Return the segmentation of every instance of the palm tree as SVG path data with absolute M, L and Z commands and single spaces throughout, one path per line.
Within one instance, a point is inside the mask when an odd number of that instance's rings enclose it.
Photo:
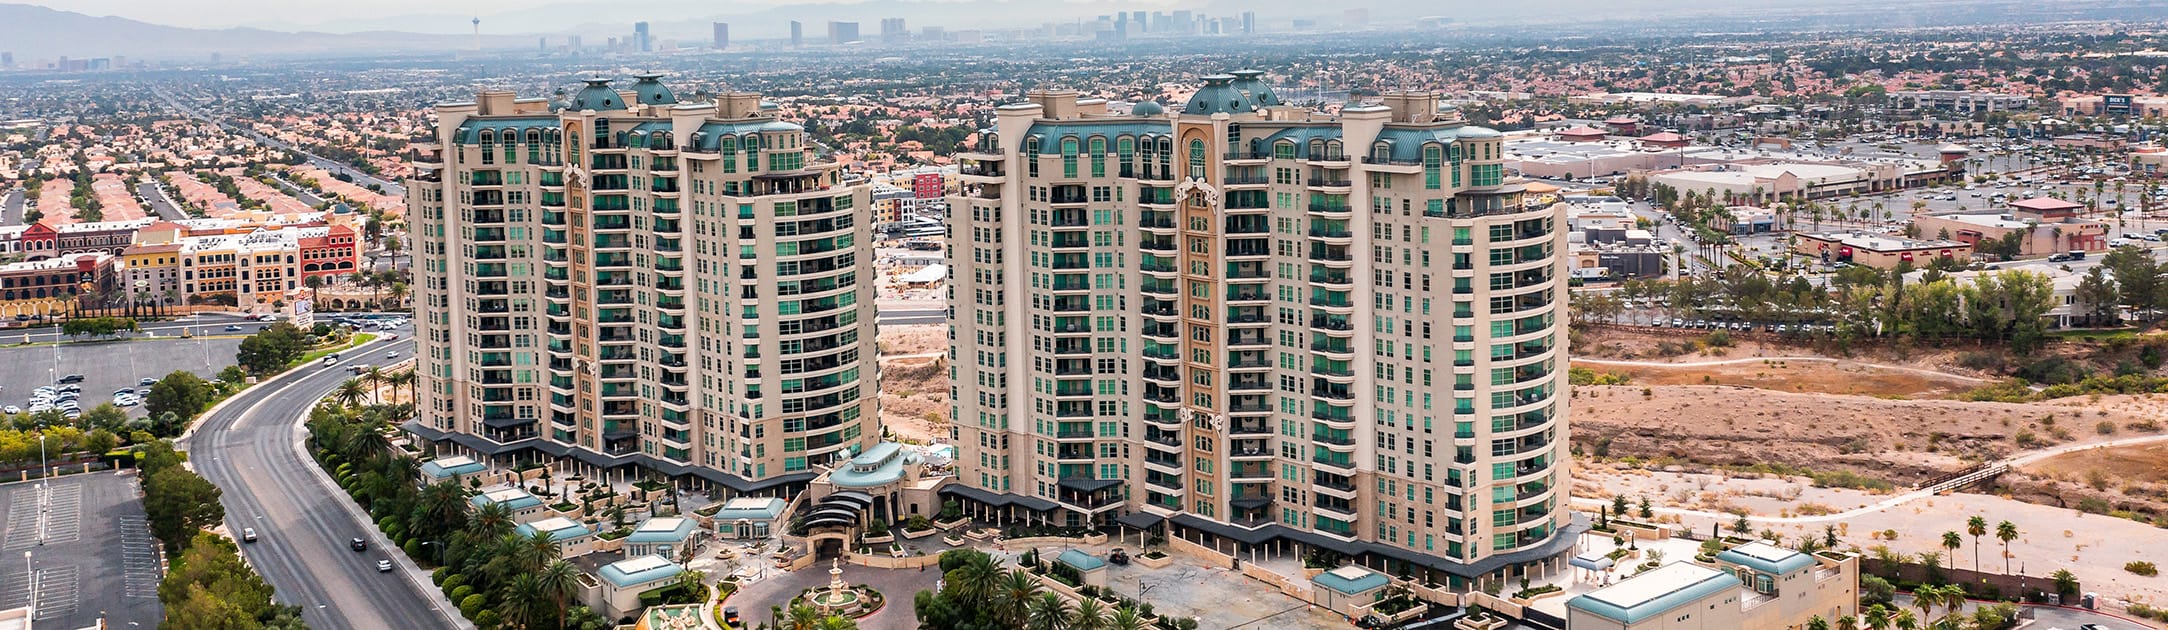
M 1883 604 L 1877 603 L 1869 606 L 1862 614 L 1865 626 L 1870 630 L 1889 630 L 1893 621 L 1891 610 Z
M 365 393 L 365 388 L 358 379 L 349 378 L 336 387 L 333 393 L 334 400 L 345 406 L 351 407 L 356 405 L 361 400 Z
M 783 630 L 816 630 L 822 616 L 817 610 L 810 606 L 803 604 L 799 604 L 791 606 L 782 624 Z
M 346 452 L 350 461 L 367 462 L 389 455 L 394 448 L 389 437 L 376 425 L 364 425 L 358 427 L 346 436 L 347 441 Z
M 496 539 L 512 532 L 516 524 L 509 509 L 500 503 L 490 503 L 475 510 L 471 517 L 470 531 L 474 532 L 480 540 L 478 542 Z
M 1925 619 L 1932 620 L 1934 616 L 1932 611 L 1939 606 L 1941 599 L 1939 586 L 1930 584 L 1920 586 L 1913 591 L 1913 606 L 1920 610 L 1920 616 Z
M 364 373 L 361 378 L 369 384 L 369 392 L 372 400 L 372 404 L 379 404 L 381 400 L 377 389 L 385 383 L 385 373 L 381 368 L 374 366 L 370 366 Z
M 536 574 L 544 596 L 552 605 L 552 610 L 556 611 L 560 619 L 571 602 L 579 594 L 582 572 L 574 565 L 562 559 L 556 559 Z
M 519 552 L 515 559 L 522 573 L 529 573 L 540 570 L 553 561 L 562 558 L 561 546 L 549 532 L 536 531 L 519 540 Z
M 945 576 L 947 587 L 957 593 L 958 601 L 985 602 L 991 599 L 997 584 L 1004 574 L 1002 570 L 988 554 L 972 554 L 964 564 L 952 570 Z
M 524 629 L 545 627 L 544 621 L 552 618 L 550 610 L 546 608 L 550 601 L 545 598 L 539 581 L 532 573 L 521 573 L 512 577 L 502 590 L 501 599 L 504 604 L 499 609 L 506 627 Z
M 442 551 L 441 546 L 446 535 L 464 528 L 467 522 L 469 505 L 465 492 L 455 481 L 442 481 L 421 488 L 415 507 L 417 515 L 415 522 L 428 535 L 423 538 L 440 543 L 435 555 L 441 563 Z
M 830 614 L 819 621 L 814 630 L 858 630 L 858 625 L 851 619 L 838 615 Z
M 1918 630 L 1918 620 L 1911 610 L 1907 609 L 1898 609 L 1895 614 L 1892 622 L 1896 630 Z
M 1004 573 L 995 587 L 994 604 L 997 618 L 1003 620 L 1006 627 L 1021 627 L 1026 623 L 1029 604 L 1041 591 L 1041 584 L 1023 569 L 1015 569 Z
M 1105 607 L 1097 598 L 1084 598 L 1076 607 L 1070 629 L 1075 630 L 1109 630 L 1110 620 Z
M 2009 544 L 2020 535 L 2017 528 L 2012 522 L 2005 520 L 1998 523 L 1996 527 L 1995 535 L 2001 542 L 2004 548 L 2005 574 L 2010 573 L 2008 565 L 2010 559 Z
M 1984 516 L 1974 515 L 1967 520 L 1967 533 L 1972 537 L 1975 555 L 1975 570 L 1980 571 L 1979 554 L 1979 546 L 1980 538 L 1988 532 L 1987 523 Z
M 1028 629 L 1033 630 L 1070 630 L 1073 616 L 1066 599 L 1055 593 L 1047 592 L 1040 594 L 1036 599 L 1032 600 L 1028 608 Z
M 1809 619 L 1805 626 L 1805 630 L 1830 630 L 1831 627 L 1829 622 L 1818 614 Z
M 1954 570 L 1954 552 L 1961 548 L 1963 540 L 1959 533 L 1955 531 L 1947 531 L 1942 536 L 1941 546 L 1950 551 L 1950 561 L 1949 568 Z
M 1108 630 L 1143 630 L 1147 627 L 1142 616 L 1136 608 L 1124 605 L 1116 608 L 1109 621 Z

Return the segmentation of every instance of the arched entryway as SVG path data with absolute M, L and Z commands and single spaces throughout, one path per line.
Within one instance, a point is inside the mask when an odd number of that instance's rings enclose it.
M 813 534 L 807 538 L 817 560 L 831 560 L 842 556 L 849 538 L 845 532 L 837 531 L 831 531 Z

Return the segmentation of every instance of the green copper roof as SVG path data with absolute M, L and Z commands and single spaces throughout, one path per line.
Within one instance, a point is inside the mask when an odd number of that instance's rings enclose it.
M 1042 153 L 1056 154 L 1060 152 L 1059 139 L 1065 136 L 1076 136 L 1082 146 L 1093 135 L 1103 136 L 1109 141 L 1109 152 L 1114 150 L 1114 140 L 1120 136 L 1166 136 L 1172 133 L 1172 122 L 1162 120 L 1150 121 L 1139 121 L 1131 119 L 1111 119 L 1103 121 L 1077 120 L 1034 124 L 1027 133 L 1028 137 L 1040 138 Z
M 1371 591 L 1389 584 L 1390 580 L 1385 575 L 1354 565 L 1348 565 L 1324 572 L 1312 578 L 1313 583 L 1347 595 L 1355 595 Z
M 1196 92 L 1185 106 L 1183 112 L 1192 115 L 1208 115 L 1218 113 L 1241 114 L 1256 110 L 1256 104 L 1243 93 L 1232 85 L 1236 78 L 1232 75 L 1216 74 L 1203 77 L 1205 85 Z
M 1716 560 L 1721 563 L 1746 567 L 1760 573 L 1776 576 L 1781 576 L 1813 566 L 1817 563 L 1806 554 L 1793 550 L 1775 546 L 1764 542 L 1757 541 L 1738 546 L 1718 554 Z
M 531 128 L 539 129 L 546 135 L 557 130 L 561 122 L 556 116 L 537 116 L 474 118 L 465 119 L 454 133 L 453 143 L 468 145 L 480 144 L 480 131 L 487 130 L 493 131 L 493 136 L 501 137 L 505 133 L 515 133 L 524 143 L 525 131 Z M 502 143 L 501 139 L 494 142 Z
M 612 110 L 626 110 L 627 106 L 616 91 L 610 87 L 610 80 L 598 77 L 585 80 L 586 85 L 575 94 L 570 105 L 570 109 L 603 111 Z
M 1088 571 L 1098 569 L 1106 566 L 1106 562 L 1102 559 L 1078 549 L 1070 549 L 1062 552 L 1057 558 L 1058 561 L 1071 567 L 1083 571 Z
M 1164 106 L 1155 101 L 1143 101 L 1132 106 L 1131 111 L 1132 115 L 1139 116 L 1159 116 L 1164 114 L 1165 110 Z
M 663 105 L 674 104 L 679 102 L 670 89 L 659 81 L 661 74 L 653 73 L 634 75 L 637 80 L 631 89 L 635 92 L 638 103 L 653 105 Z

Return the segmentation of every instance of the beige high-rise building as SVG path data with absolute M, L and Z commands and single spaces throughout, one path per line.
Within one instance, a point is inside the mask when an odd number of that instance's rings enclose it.
M 472 102 L 439 105 L 434 156 L 420 156 L 407 192 L 416 256 L 417 334 L 421 336 L 419 417 L 408 429 L 441 445 L 490 458 L 545 458 L 575 470 L 615 477 L 648 471 L 734 493 L 783 494 L 801 487 L 843 450 L 862 451 L 878 439 L 870 226 L 870 187 L 846 181 L 836 164 L 814 161 L 802 127 L 782 120 L 755 94 L 724 93 L 714 102 L 682 103 L 652 74 L 623 90 L 595 78 L 561 104 L 485 90 Z
M 1211 76 L 1179 112 L 1146 102 L 1126 110 L 1068 91 L 1042 91 L 998 110 L 998 124 L 962 155 L 961 192 L 951 198 L 950 236 L 954 426 L 959 486 L 946 491 L 975 511 L 1057 524 L 1166 527 L 1166 534 L 1236 555 L 1330 550 L 1368 565 L 1467 587 L 1471 578 L 1512 576 L 1533 565 L 1558 568 L 1578 526 L 1568 512 L 1564 211 L 1504 180 L 1500 133 L 1470 125 L 1432 93 L 1396 93 L 1330 113 L 1285 105 L 1256 70 Z

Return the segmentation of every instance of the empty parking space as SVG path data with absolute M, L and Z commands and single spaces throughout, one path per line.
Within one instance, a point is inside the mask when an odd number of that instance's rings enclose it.
M 150 537 L 132 473 L 91 473 L 53 479 L 48 492 L 41 493 L 34 481 L 0 485 L 0 513 L 7 514 L 7 526 L 0 534 L 0 608 L 36 604 L 38 624 L 66 628 L 91 627 L 102 619 L 108 627 L 155 627 L 163 616 L 155 592 L 162 575 L 156 542 Z

